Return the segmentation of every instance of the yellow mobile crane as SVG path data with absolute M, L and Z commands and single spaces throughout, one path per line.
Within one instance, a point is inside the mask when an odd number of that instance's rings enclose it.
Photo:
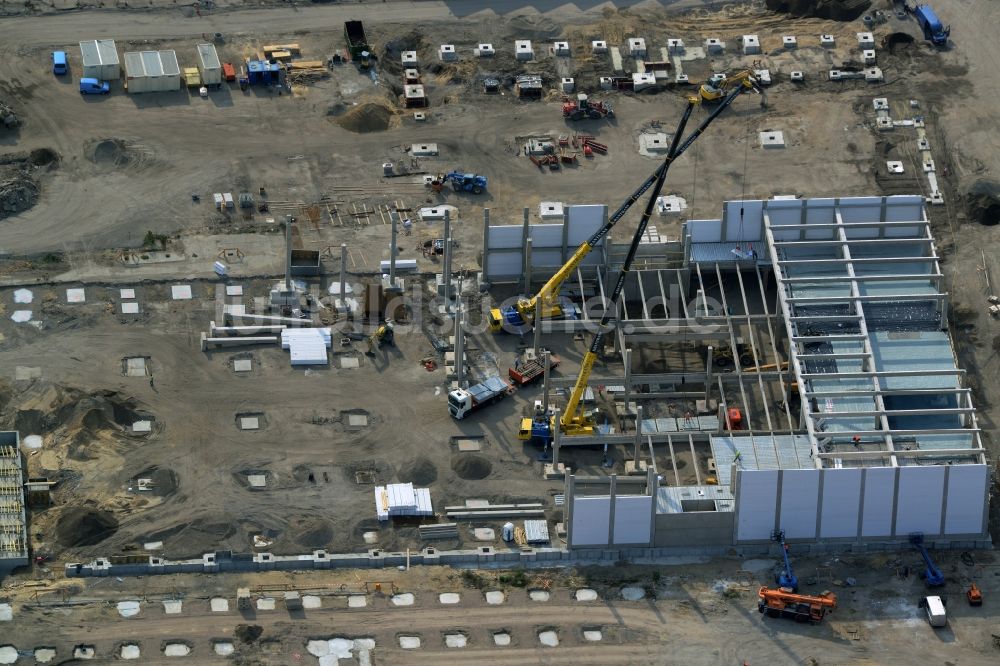
M 580 371 L 558 426 L 567 435 L 592 435 L 594 430 L 593 418 L 579 409 L 593 366 L 603 346 L 604 335 L 610 330 L 610 318 L 617 310 L 617 303 L 623 290 L 624 284 L 666 178 L 670 166 L 738 96 L 746 90 L 757 89 L 755 80 L 749 76 L 744 79 L 743 84 L 731 91 L 717 108 L 680 144 L 680 139 L 693 109 L 700 101 L 700 97 L 691 97 L 676 130 L 667 156 L 652 178 L 652 183 L 648 180 L 632 195 L 623 207 L 626 211 L 651 185 L 653 189 L 643 213 L 603 315 L 588 351 L 583 358 Z M 540 439 L 547 442 L 551 439 L 555 426 L 554 419 L 548 415 L 539 415 L 531 424 L 522 423 L 519 432 L 519 439 Z M 577 255 L 586 255 L 590 241 L 577 251 Z M 574 264 L 572 260 L 566 264 L 575 268 L 582 256 Z M 609 225 L 604 226 L 605 233 Z

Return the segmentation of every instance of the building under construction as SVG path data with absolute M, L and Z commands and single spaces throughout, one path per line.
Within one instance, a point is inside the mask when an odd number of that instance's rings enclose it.
M 0 577 L 15 568 L 28 564 L 27 532 L 24 499 L 24 487 L 21 457 L 19 449 L 19 436 L 17 432 L 0 432 Z
M 626 475 L 582 478 L 567 474 L 564 527 L 569 548 L 696 547 L 767 544 L 775 530 L 783 530 L 789 541 L 860 548 L 894 547 L 919 531 L 937 547 L 988 547 L 987 521 L 990 474 L 973 403 L 947 332 L 948 299 L 922 196 L 804 199 L 790 197 L 725 203 L 721 219 L 688 221 L 681 242 L 646 238 L 626 283 L 614 333 L 603 350 L 608 369 L 588 379 L 590 385 L 613 401 L 614 410 L 590 437 L 571 437 L 553 428 L 554 467 L 568 446 L 624 445 L 630 452 Z M 485 233 L 484 278 L 494 284 L 520 279 L 529 294 L 533 274 L 545 279 L 600 224 L 602 207 L 568 207 L 561 224 L 488 226 Z M 608 242 L 575 275 L 565 292 L 584 300 L 580 320 L 551 323 L 568 329 L 591 329 L 621 265 L 621 247 Z M 694 484 L 676 468 L 680 451 L 694 461 Z M 574 383 L 570 378 L 550 381 L 556 393 Z

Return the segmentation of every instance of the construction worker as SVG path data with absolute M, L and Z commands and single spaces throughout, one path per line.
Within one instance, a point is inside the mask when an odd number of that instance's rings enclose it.
M 410 236 L 412 232 L 412 222 L 410 218 L 403 219 L 404 236 Z

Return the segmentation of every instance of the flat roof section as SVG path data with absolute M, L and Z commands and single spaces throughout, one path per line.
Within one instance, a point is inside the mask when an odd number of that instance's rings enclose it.
M 807 435 L 747 435 L 745 436 L 714 436 L 710 438 L 710 444 L 716 468 L 719 485 L 727 488 L 731 487 L 734 462 L 738 469 L 749 470 L 808 469 L 814 469 L 815 465 L 812 459 L 812 448 Z
M 806 412 L 806 425 L 813 456 L 824 466 L 898 465 L 985 462 L 975 411 L 947 333 L 947 300 L 935 244 L 920 196 L 759 201 L 745 203 L 755 220 L 758 210 L 768 254 L 774 267 L 798 390 Z

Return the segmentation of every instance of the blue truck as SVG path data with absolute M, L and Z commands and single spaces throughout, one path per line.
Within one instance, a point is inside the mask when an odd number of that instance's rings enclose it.
M 926 39 L 936 46 L 942 46 L 946 45 L 950 34 L 950 26 L 944 27 L 934 11 L 929 5 L 919 5 L 911 10 L 922 29 Z

